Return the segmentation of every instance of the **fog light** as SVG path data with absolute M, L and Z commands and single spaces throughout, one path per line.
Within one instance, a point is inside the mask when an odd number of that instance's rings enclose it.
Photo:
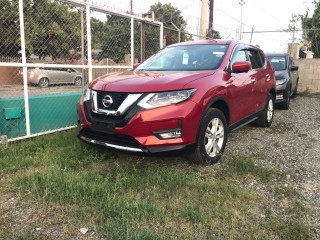
M 158 138 L 162 140 L 165 139 L 172 139 L 181 138 L 181 129 L 177 128 L 179 129 L 174 129 L 159 131 L 154 132 L 154 135 Z

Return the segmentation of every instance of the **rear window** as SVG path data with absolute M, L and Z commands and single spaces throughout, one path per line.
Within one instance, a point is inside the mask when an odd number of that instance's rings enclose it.
M 249 49 L 248 53 L 251 64 L 252 65 L 252 69 L 258 69 L 263 67 L 264 63 L 264 58 L 262 58 L 262 53 L 261 55 L 257 49 Z

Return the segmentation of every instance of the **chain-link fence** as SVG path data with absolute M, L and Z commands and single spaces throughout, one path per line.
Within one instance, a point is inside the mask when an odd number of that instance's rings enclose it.
M 87 3 L 73 0 L 36 0 L 32 1 L 22 0 L 1 0 L 0 7 L 3 12 L 0 17 L 0 125 L 0 142 L 9 137 L 9 141 L 70 128 L 76 126 L 76 113 L 75 106 L 86 84 L 96 78 L 106 73 L 131 69 L 133 64 L 142 60 L 162 48 L 162 23 L 126 14 L 115 13 L 101 7 Z

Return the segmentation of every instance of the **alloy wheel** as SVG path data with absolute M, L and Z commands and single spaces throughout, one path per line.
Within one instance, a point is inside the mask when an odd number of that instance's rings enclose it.
M 209 123 L 206 129 L 205 135 L 205 139 L 204 144 L 205 142 L 205 148 L 206 152 L 210 157 L 214 157 L 220 154 L 224 141 L 224 127 L 222 121 L 218 118 L 213 118 Z

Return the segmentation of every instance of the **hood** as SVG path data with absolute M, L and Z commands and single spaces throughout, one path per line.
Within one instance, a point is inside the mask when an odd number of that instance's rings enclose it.
M 104 91 L 123 92 L 154 92 L 163 91 L 178 90 L 183 89 L 185 85 L 192 81 L 202 78 L 206 76 L 214 74 L 214 71 L 203 71 L 195 72 L 191 71 L 187 72 L 177 72 L 165 71 L 159 72 L 137 71 L 126 71 L 128 72 L 117 73 L 113 73 L 102 76 L 96 79 L 90 84 L 90 88 L 94 90 Z
M 275 78 L 276 80 L 281 79 L 285 79 L 283 78 L 287 79 L 288 75 L 287 71 L 285 70 L 278 70 L 276 71 L 275 72 Z

